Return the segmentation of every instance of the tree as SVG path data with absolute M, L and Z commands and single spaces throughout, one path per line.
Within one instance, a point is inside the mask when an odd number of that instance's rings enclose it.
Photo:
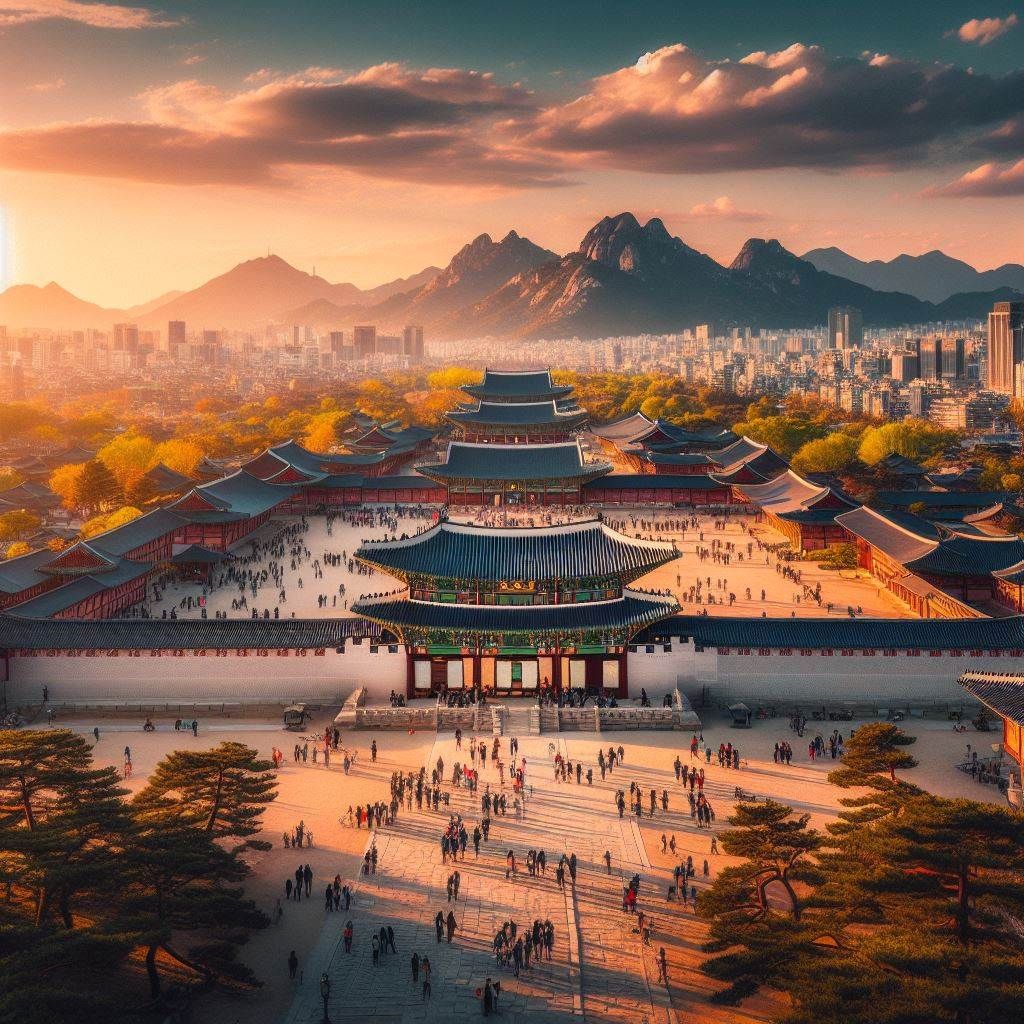
M 97 452 L 96 460 L 103 464 L 110 472 L 122 492 L 130 492 L 138 483 L 140 479 L 155 462 L 156 445 L 148 436 L 126 433 L 115 438 Z
M 93 512 L 107 509 L 116 501 L 122 493 L 117 481 L 104 463 L 96 459 L 84 464 L 78 478 L 75 493 L 77 507 Z
M 255 750 L 241 743 L 226 741 L 215 748 L 202 751 L 180 750 L 172 752 L 157 765 L 147 785 L 137 796 L 135 802 L 137 807 L 162 806 L 170 797 L 177 801 L 195 826 L 218 841 L 241 840 L 233 849 L 240 853 L 248 849 L 267 850 L 271 844 L 252 838 L 260 832 L 263 811 L 276 796 L 276 780 L 272 762 L 259 759 Z
M 8 541 L 20 539 L 37 531 L 41 525 L 41 520 L 39 516 L 24 509 L 19 509 L 0 515 L 0 541 Z
M 70 511 L 77 511 L 81 506 L 81 479 L 85 463 L 68 463 L 57 468 L 51 475 L 48 482 L 50 489 L 59 496 L 64 507 Z
M 113 512 L 97 515 L 85 522 L 80 529 L 80 535 L 82 539 L 87 539 L 124 525 L 142 516 L 141 510 L 133 506 L 123 506 Z
M 799 473 L 839 473 L 849 469 L 857 460 L 859 441 L 856 437 L 837 431 L 824 437 L 808 441 L 797 450 L 791 461 L 792 468 Z
M 827 427 L 804 418 L 780 415 L 773 415 L 751 419 L 735 424 L 733 430 L 737 435 L 746 436 L 769 447 L 782 457 L 788 459 L 793 457 L 795 453 L 810 441 L 825 436 Z
M 862 435 L 858 453 L 861 462 L 873 466 L 891 454 L 897 454 L 916 461 L 927 459 L 957 441 L 956 432 L 941 429 L 926 421 L 909 419 L 903 421 L 886 423 L 880 426 L 868 426 Z
M 0 730 L 0 848 L 15 867 L 16 884 L 32 893 L 35 904 L 35 924 L 43 928 L 55 912 L 67 929 L 74 927 L 73 913 L 76 896 L 84 890 L 114 890 L 119 858 L 125 847 L 128 822 L 115 769 L 93 767 L 91 749 L 82 737 L 68 730 Z
M 5 559 L 11 559 L 16 558 L 30 553 L 32 549 L 28 543 L 24 541 L 18 541 L 9 545 L 5 552 Z
M 28 1024 L 53 1024 L 58 1021 L 75 1021 L 81 1024 L 103 1024 L 116 1019 L 124 1019 L 123 998 L 112 984 L 112 972 L 121 966 L 135 942 L 135 936 L 108 931 L 101 926 L 68 930 L 51 926 L 37 927 L 11 915 L 0 916 L 0 1020 Z
M 302 436 L 302 443 L 310 450 L 316 452 L 328 452 L 337 446 L 345 431 L 351 422 L 351 417 L 346 413 L 338 411 L 326 411 L 312 415 Z
M 808 828 L 809 814 L 795 816 L 792 808 L 771 800 L 761 803 L 740 803 L 728 821 L 731 827 L 720 836 L 724 851 L 744 859 L 742 863 L 723 870 L 709 889 L 698 898 L 698 914 L 710 922 L 710 939 L 705 948 L 713 954 L 701 967 L 710 977 L 729 982 L 729 986 L 715 997 L 718 1002 L 734 1003 L 766 984 L 778 985 L 787 964 L 799 961 L 799 954 L 812 957 L 819 934 L 818 922 L 804 920 L 804 899 L 797 887 L 818 877 L 811 857 L 824 841 L 820 833 Z
M 146 468 L 151 468 L 157 464 L 162 464 L 175 471 L 188 476 L 194 476 L 197 467 L 204 457 L 204 450 L 191 441 L 175 438 L 161 443 L 156 446 L 153 464 Z

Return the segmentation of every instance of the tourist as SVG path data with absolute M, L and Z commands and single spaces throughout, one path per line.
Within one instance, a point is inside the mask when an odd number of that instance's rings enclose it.
M 289 976 L 293 981 L 295 978 L 299 962 L 294 948 L 289 954 L 287 963 L 288 963 Z

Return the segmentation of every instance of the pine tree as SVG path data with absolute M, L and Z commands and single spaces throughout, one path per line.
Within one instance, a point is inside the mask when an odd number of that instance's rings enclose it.
M 127 883 L 120 902 L 131 926 L 142 934 L 147 973 L 153 999 L 161 994 L 160 960 L 162 955 L 199 976 L 206 982 L 221 981 L 241 987 L 253 987 L 259 984 L 250 970 L 236 960 L 238 946 L 246 942 L 250 931 L 270 923 L 254 902 L 244 897 L 240 884 L 250 871 L 235 851 L 223 848 L 208 831 L 195 827 L 194 815 L 177 800 L 136 802 L 136 841 L 125 867 Z M 190 937 L 194 943 L 182 952 L 177 942 Z
M 113 1020 L 123 1021 L 127 1019 L 123 1000 L 112 981 L 134 944 L 134 936 L 109 932 L 101 927 L 66 929 L 47 925 L 39 928 L 21 918 L 0 915 L 0 1021 L 22 1024 L 52 1024 L 59 1021 L 74 1021 L 80 1024 L 106 1024 Z
M 93 512 L 105 510 L 119 502 L 123 495 L 119 484 L 105 464 L 96 458 L 84 464 L 75 486 L 75 500 L 77 506 Z
M 789 806 L 770 800 L 763 803 L 741 803 L 728 820 L 731 827 L 719 837 L 726 853 L 745 858 L 742 864 L 724 869 L 698 901 L 698 913 L 712 924 L 706 951 L 716 954 L 704 963 L 702 970 L 710 976 L 731 983 L 715 997 L 718 1002 L 735 1003 L 767 983 L 778 987 L 789 965 L 821 955 L 815 950 L 821 931 L 819 921 L 805 919 L 802 888 L 817 879 L 812 857 L 824 840 L 818 831 L 808 828 L 809 815 L 796 816 Z
M 115 886 L 119 857 L 126 846 L 129 823 L 115 769 L 93 767 L 91 749 L 82 737 L 68 730 L 8 730 L 0 732 L 0 850 L 3 854 L 5 871 L 18 887 L 30 890 L 35 901 L 35 923 L 42 927 L 55 912 L 67 929 L 74 927 L 74 903 L 80 893 L 110 892 Z
M 260 759 L 254 749 L 238 742 L 224 742 L 214 749 L 202 751 L 175 750 L 156 766 L 147 785 L 137 796 L 135 802 L 138 807 L 161 806 L 169 799 L 176 801 L 195 826 L 216 840 L 240 840 L 235 849 L 239 852 L 247 849 L 268 850 L 271 844 L 253 838 L 261 831 L 263 810 L 276 796 L 276 779 L 272 762 Z

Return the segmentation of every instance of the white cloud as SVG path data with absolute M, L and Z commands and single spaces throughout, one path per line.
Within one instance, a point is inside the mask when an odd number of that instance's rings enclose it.
M 964 43 L 985 46 L 991 43 L 1008 32 L 1018 24 L 1018 17 L 1014 12 L 1003 18 L 998 17 L 978 18 L 972 19 L 964 23 L 956 32 L 957 37 Z

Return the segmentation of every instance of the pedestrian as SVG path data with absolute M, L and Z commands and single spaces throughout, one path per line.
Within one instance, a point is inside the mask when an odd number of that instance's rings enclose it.
M 437 943 L 442 943 L 445 925 L 445 919 L 442 911 L 438 911 L 438 912 L 434 919 Z
M 295 978 L 299 962 L 294 948 L 290 953 L 287 961 L 288 965 L 290 979 L 294 980 Z
M 419 980 L 420 964 L 419 954 L 417 952 L 413 952 L 410 963 L 412 984 L 417 985 Z
M 379 966 L 380 950 L 380 942 L 377 934 L 374 934 L 371 939 L 371 943 L 372 963 L 374 967 Z
M 423 977 L 422 988 L 422 1000 L 425 1001 L 431 997 L 431 985 L 430 981 L 431 975 L 431 965 L 428 957 L 424 957 L 421 964 L 421 969 Z
M 453 912 L 449 911 L 446 922 L 447 926 L 447 943 L 451 943 L 457 927 L 457 922 Z
M 658 980 L 667 986 L 669 984 L 667 972 L 667 958 L 665 948 L 661 946 L 658 953 L 659 975 Z
M 346 923 L 343 934 L 344 946 L 344 950 L 346 954 L 350 954 L 352 950 L 353 934 L 353 923 L 349 919 Z

